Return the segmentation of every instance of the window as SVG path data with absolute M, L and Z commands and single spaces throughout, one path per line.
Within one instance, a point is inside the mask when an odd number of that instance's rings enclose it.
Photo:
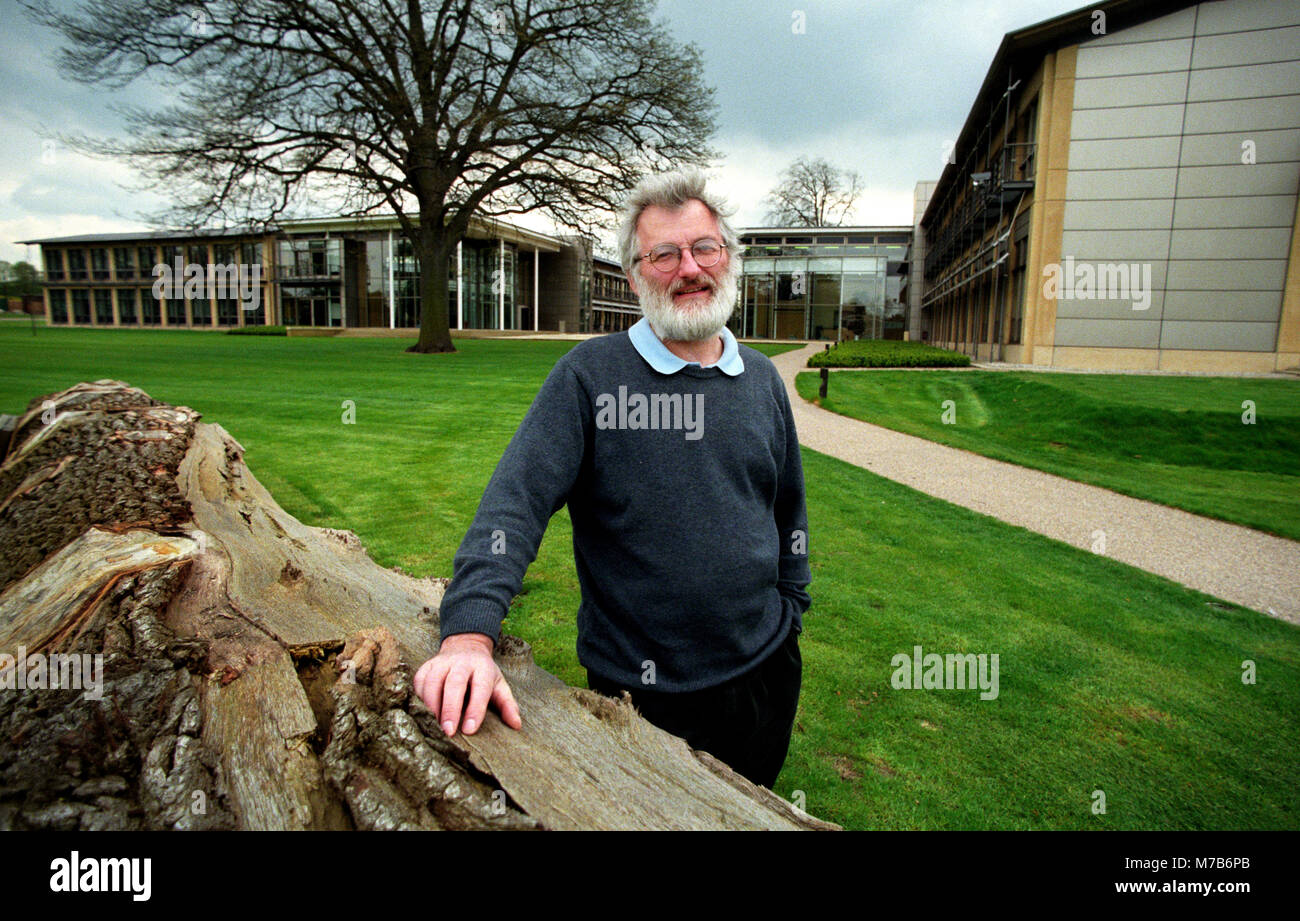
M 212 326 L 212 306 L 207 294 L 206 284 L 198 297 L 189 299 L 189 307 L 193 325 Z
M 55 249 L 54 251 L 47 251 L 43 253 L 46 271 L 46 277 L 47 281 L 62 281 L 64 278 L 64 266 L 63 253 Z
M 122 288 L 116 291 L 119 320 L 122 325 L 135 325 L 138 321 L 137 301 L 139 294 L 137 289 Z
M 217 301 L 217 317 L 218 325 L 223 326 L 238 326 L 239 304 L 239 300 L 232 298 L 219 298 Z
M 157 277 L 154 272 L 154 268 L 158 261 L 157 253 L 155 247 L 139 247 L 137 250 L 137 264 L 139 273 L 139 277 L 144 279 Z
M 126 280 L 135 278 L 135 272 L 131 249 L 127 247 L 118 247 L 113 250 L 115 275 L 118 280 Z
M 85 251 L 78 249 L 71 249 L 66 251 L 67 264 L 68 270 L 67 274 L 70 281 L 83 281 L 88 278 Z
M 112 291 L 108 289 L 101 288 L 94 291 L 95 314 L 95 322 L 99 325 L 113 325 Z
M 153 295 L 152 288 L 137 289 L 137 299 L 141 307 L 141 324 L 156 326 L 161 323 L 159 302 Z
M 88 289 L 76 289 L 71 292 L 73 323 L 90 324 L 90 298 Z
M 93 279 L 97 281 L 105 280 L 109 280 L 110 276 L 109 268 L 108 251 L 103 248 L 96 248 L 91 250 L 91 266 Z
M 1021 141 L 1016 150 L 1016 161 L 1013 167 L 1014 171 L 1013 176 L 1018 179 L 1034 179 L 1034 161 L 1036 150 L 1036 136 L 1038 100 L 1036 96 L 1030 103 L 1021 117 L 1018 131 Z
M 1020 344 L 1022 340 L 1022 331 L 1026 292 L 1026 272 L 1028 249 L 1028 236 L 1015 240 L 1015 251 L 1013 265 L 1013 298 L 1008 335 L 1008 344 Z
M 281 240 L 279 246 L 280 278 L 306 278 L 335 277 L 340 274 L 340 241 L 336 239 L 299 239 Z M 415 262 L 413 253 L 410 261 Z
M 973 337 L 973 344 L 981 344 L 989 341 L 989 327 L 990 291 L 986 283 L 982 282 L 979 286 L 978 326 Z
M 51 321 L 52 323 L 63 324 L 68 322 L 67 293 L 64 289 L 49 290 L 49 298 Z

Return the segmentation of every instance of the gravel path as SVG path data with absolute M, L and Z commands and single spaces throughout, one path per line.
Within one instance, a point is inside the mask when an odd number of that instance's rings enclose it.
M 795 391 L 794 375 L 806 369 L 806 359 L 824 346 L 817 344 L 772 358 L 787 385 L 801 444 L 929 494 L 1084 549 L 1092 549 L 1097 531 L 1104 532 L 1105 555 L 1208 594 L 1300 624 L 1300 543 L 960 450 L 829 412 L 804 401 Z

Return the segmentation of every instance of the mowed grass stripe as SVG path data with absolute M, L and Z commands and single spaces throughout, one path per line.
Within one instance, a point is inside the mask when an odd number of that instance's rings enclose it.
M 1250 378 L 1210 378 L 1010 372 L 871 372 L 834 373 L 823 407 L 831 411 L 969 451 L 1293 539 L 1300 539 L 1300 381 Z M 814 373 L 801 373 L 795 382 L 802 397 L 815 400 L 820 382 Z

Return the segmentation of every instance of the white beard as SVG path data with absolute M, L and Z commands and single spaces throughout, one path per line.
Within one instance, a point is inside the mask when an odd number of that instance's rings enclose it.
M 712 297 L 702 306 L 681 309 L 673 302 L 672 294 L 681 288 L 693 286 L 700 282 L 675 279 L 667 290 L 644 282 L 639 299 L 642 311 L 661 340 L 696 342 L 708 340 L 719 335 L 736 308 L 739 274 L 733 261 L 714 287 Z M 701 279 L 708 283 L 707 276 L 702 275 Z

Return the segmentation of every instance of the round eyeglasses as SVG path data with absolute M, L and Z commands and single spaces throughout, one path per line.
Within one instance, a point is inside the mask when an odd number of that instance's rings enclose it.
M 674 271 L 679 267 L 682 249 L 675 244 L 665 243 L 657 246 L 637 259 L 647 259 L 656 270 L 664 272 Z M 710 238 L 705 238 L 695 242 L 690 248 L 694 261 L 702 268 L 712 267 L 718 263 L 725 248 L 724 244 Z

